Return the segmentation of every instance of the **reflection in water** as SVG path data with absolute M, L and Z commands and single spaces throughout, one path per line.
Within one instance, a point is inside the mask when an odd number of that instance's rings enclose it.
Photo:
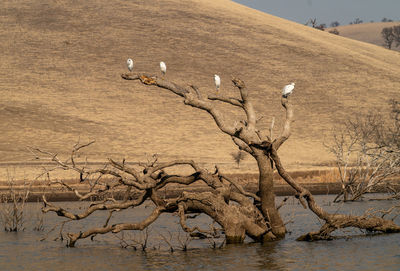
M 278 259 L 286 258 L 286 256 L 281 252 L 280 254 L 279 249 L 277 251 L 276 247 L 279 246 L 279 241 L 277 242 L 273 242 L 264 244 L 256 248 L 256 252 L 258 257 L 257 263 L 258 261 L 258 266 L 260 270 L 285 270 L 285 263 Z
M 180 229 L 177 216 L 164 215 L 151 227 L 149 244 L 146 252 L 119 248 L 119 240 L 112 235 L 97 236 L 94 241 L 86 240 L 79 241 L 76 248 L 66 248 L 64 243 L 51 241 L 57 234 L 43 242 L 39 241 L 45 233 L 32 231 L 35 221 L 36 204 L 30 204 L 32 219 L 27 219 L 26 231 L 17 233 L 0 232 L 0 270 L 226 270 L 230 271 L 243 270 L 399 270 L 400 262 L 400 234 L 384 235 L 335 240 L 328 242 L 296 242 L 295 238 L 304 233 L 319 228 L 320 223 L 310 211 L 304 209 L 295 202 L 281 208 L 285 221 L 293 219 L 294 223 L 287 226 L 291 233 L 282 241 L 264 244 L 250 243 L 242 245 L 230 245 L 220 249 L 212 249 L 209 240 L 191 240 L 187 253 L 179 250 L 178 235 L 183 240 L 184 234 Z M 394 205 L 399 205 L 400 201 L 372 202 L 341 204 L 329 204 L 331 196 L 318 196 L 318 201 L 328 210 L 334 212 L 359 214 L 371 207 L 385 209 Z M 102 225 L 106 215 L 100 213 L 86 221 L 75 222 L 66 224 L 66 230 L 75 232 L 87 229 L 91 223 Z M 140 220 L 153 208 L 141 208 L 117 215 L 111 223 Z M 62 220 L 53 214 L 45 216 L 45 226 L 47 231 Z M 170 232 L 173 236 L 174 253 L 169 252 L 169 247 L 160 235 L 169 236 Z M 201 214 L 196 221 L 205 227 L 210 221 L 207 217 Z M 66 203 L 70 209 L 79 211 L 82 203 Z M 131 234 L 129 238 L 138 240 L 141 233 Z M 217 244 L 224 240 L 216 240 Z

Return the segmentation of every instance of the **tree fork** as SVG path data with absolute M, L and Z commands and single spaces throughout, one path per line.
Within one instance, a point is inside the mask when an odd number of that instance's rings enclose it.
M 261 199 L 261 210 L 266 220 L 270 223 L 274 237 L 271 239 L 284 238 L 286 231 L 284 223 L 276 207 L 273 180 L 273 163 L 266 153 L 261 149 L 256 147 L 264 142 L 269 145 L 274 144 L 277 150 L 290 136 L 290 124 L 293 118 L 293 112 L 287 98 L 281 103 L 286 110 L 286 119 L 281 136 L 274 141 L 256 127 L 257 121 L 255 110 L 249 98 L 249 93 L 243 80 L 236 78 L 231 79 L 234 85 L 239 91 L 240 98 L 227 97 L 220 94 L 203 97 L 197 87 L 192 87 L 194 92 L 175 83 L 146 74 L 130 74 L 122 74 L 121 77 L 126 80 L 138 80 L 145 85 L 152 85 L 166 89 L 184 98 L 185 103 L 191 106 L 208 112 L 213 118 L 216 124 L 221 131 L 231 136 L 233 141 L 242 150 L 246 151 L 256 159 L 259 170 L 259 195 Z M 242 121 L 236 125 L 230 125 L 226 122 L 224 114 L 218 110 L 213 101 L 223 102 L 241 108 L 246 116 L 246 120 Z

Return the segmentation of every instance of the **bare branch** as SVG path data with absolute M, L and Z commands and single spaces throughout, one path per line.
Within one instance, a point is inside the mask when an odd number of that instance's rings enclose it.
M 225 175 L 221 173 L 220 169 L 216 166 L 218 173 L 219 176 L 223 179 L 230 183 L 242 194 L 248 197 L 250 197 L 256 200 L 256 201 L 260 201 L 262 199 L 256 195 L 250 192 L 246 192 L 241 185 L 240 185 L 235 181 L 230 178 L 229 178 Z
M 112 166 L 118 169 L 131 175 L 137 180 L 141 179 L 140 178 L 140 176 L 138 172 L 133 168 L 128 167 L 124 164 L 125 163 L 121 164 L 111 159 L 109 159 L 110 162 Z
M 242 108 L 244 107 L 243 102 L 238 99 L 230 97 L 226 97 L 218 93 L 219 94 L 212 94 L 208 95 L 208 99 L 210 100 L 214 100 L 224 102 Z
M 58 207 L 47 201 L 45 195 L 42 196 L 43 202 L 45 203 L 45 207 L 41 210 L 45 213 L 50 212 L 55 212 L 59 216 L 65 217 L 74 220 L 79 220 L 87 217 L 96 211 L 101 210 L 109 210 L 126 209 L 132 207 L 137 206 L 141 204 L 149 197 L 149 193 L 143 193 L 135 200 L 124 202 L 114 203 L 108 204 L 102 203 L 96 204 L 92 204 L 84 213 L 80 214 L 75 214 L 68 211 L 60 207 Z
M 233 142 L 239 147 L 239 149 L 247 152 L 251 154 L 253 154 L 253 150 L 249 147 L 249 145 L 245 143 L 245 142 L 240 139 L 236 137 L 232 137 Z
M 110 232 L 114 233 L 118 233 L 125 230 L 143 230 L 156 220 L 160 215 L 164 209 L 163 207 L 156 207 L 153 211 L 147 218 L 140 222 L 136 223 L 124 223 L 116 224 L 104 227 L 94 228 L 90 229 L 86 231 L 75 234 L 70 233 L 68 234 L 69 240 L 68 246 L 73 247 L 78 239 L 83 239 L 89 237 L 93 235 L 101 234 L 105 234 Z
M 180 224 L 182 228 L 185 232 L 192 233 L 196 231 L 201 233 L 213 236 L 215 236 L 215 232 L 206 230 L 203 230 L 196 226 L 196 227 L 191 228 L 186 225 L 185 208 L 183 204 L 179 204 L 178 207 L 178 211 L 180 218 Z
M 201 96 L 201 92 L 200 92 L 198 87 L 193 85 L 190 85 L 190 86 L 195 92 L 197 96 L 197 98 L 202 99 L 203 99 L 202 94 Z
M 270 138 L 273 139 L 273 131 L 275 123 L 275 117 L 272 117 L 270 127 Z
M 243 108 L 246 114 L 247 118 L 248 130 L 252 131 L 253 133 L 256 129 L 256 120 L 257 120 L 254 108 L 252 104 L 249 100 L 249 94 L 244 82 L 241 79 L 237 78 L 233 78 L 232 81 L 235 86 L 239 89 L 241 95 L 243 106 Z
M 278 138 L 274 140 L 273 145 L 273 146 L 277 151 L 281 145 L 288 139 L 291 133 L 291 124 L 293 121 L 293 109 L 291 104 L 289 100 L 290 96 L 288 98 L 282 97 L 281 102 L 286 111 L 286 119 L 284 125 L 283 130 L 281 134 Z

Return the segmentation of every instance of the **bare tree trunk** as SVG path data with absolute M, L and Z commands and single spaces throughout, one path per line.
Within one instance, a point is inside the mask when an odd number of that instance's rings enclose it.
M 272 232 L 277 238 L 282 238 L 285 236 L 286 230 L 284 223 L 276 207 L 275 201 L 275 197 L 273 179 L 273 162 L 260 150 L 255 149 L 255 158 L 256 158 L 259 170 L 259 195 L 261 199 L 261 210 L 263 214 L 266 219 L 270 224 Z

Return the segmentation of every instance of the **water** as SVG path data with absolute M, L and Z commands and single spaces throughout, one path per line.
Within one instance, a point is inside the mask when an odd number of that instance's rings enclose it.
M 346 238 L 331 241 L 309 242 L 298 242 L 294 239 L 302 234 L 319 228 L 320 223 L 310 211 L 304 209 L 295 201 L 291 201 L 288 205 L 284 206 L 281 211 L 285 221 L 294 220 L 286 226 L 290 232 L 284 240 L 263 245 L 249 242 L 242 245 L 229 245 L 219 249 L 212 249 L 210 241 L 204 240 L 194 240 L 189 243 L 187 251 L 181 251 L 178 239 L 185 240 L 185 234 L 179 230 L 178 217 L 165 213 L 151 228 L 149 242 L 146 252 L 139 250 L 121 248 L 119 239 L 110 234 L 96 237 L 94 241 L 86 240 L 78 241 L 75 248 L 67 248 L 64 243 L 51 240 L 58 236 L 58 231 L 53 232 L 46 241 L 40 241 L 53 226 L 63 220 L 52 213 L 45 216 L 45 232 L 37 232 L 32 230 L 36 223 L 37 203 L 28 204 L 27 214 L 32 218 L 25 223 L 26 231 L 15 233 L 0 232 L 0 270 L 195 270 L 344 270 L 400 270 L 400 234 L 381 235 Z M 346 213 L 360 214 L 369 208 L 386 209 L 394 205 L 399 205 L 400 201 L 390 201 L 337 204 L 331 204 L 332 196 L 316 196 L 318 202 L 328 210 Z M 147 207 L 116 214 L 111 223 L 126 221 L 138 221 L 152 210 L 149 202 Z M 100 213 L 89 220 L 65 224 L 66 232 L 84 230 L 92 223 L 103 224 L 107 215 Z M 77 212 L 85 203 L 57 203 Z M 138 241 L 143 240 L 143 232 L 124 236 L 127 241 L 134 239 Z M 197 224 L 206 227 L 210 220 L 202 215 L 195 219 Z M 172 243 L 175 252 L 170 253 L 170 247 L 163 239 L 163 237 Z M 216 239 L 215 243 L 220 244 L 224 239 Z

